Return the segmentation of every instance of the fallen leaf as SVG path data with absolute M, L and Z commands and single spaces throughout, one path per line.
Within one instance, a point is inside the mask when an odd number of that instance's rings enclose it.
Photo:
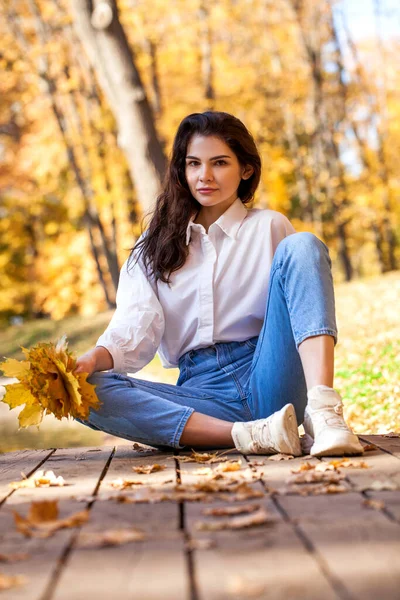
M 363 447 L 364 451 L 373 451 L 378 449 L 376 445 L 372 444 L 363 444 Z
M 384 501 L 371 499 L 364 499 L 362 503 L 362 505 L 372 509 L 381 510 L 385 508 L 385 504 Z
M 275 461 L 289 460 L 294 459 L 294 456 L 289 454 L 283 454 L 279 453 L 269 456 L 268 455 L 268 460 Z
M 152 503 L 168 501 L 173 501 L 177 502 L 184 501 L 197 502 L 201 501 L 205 502 L 219 499 L 230 502 L 249 500 L 255 498 L 259 498 L 265 495 L 262 491 L 253 489 L 245 482 L 238 482 L 234 480 L 221 482 L 217 482 L 213 480 L 208 480 L 203 482 L 199 482 L 189 485 L 184 485 L 180 484 L 176 485 L 174 490 L 161 491 L 150 487 L 143 488 L 135 492 L 135 495 L 121 495 L 108 498 L 123 503 Z
M 65 486 L 65 481 L 62 476 L 56 476 L 53 471 L 47 471 L 39 470 L 30 476 L 19 481 L 10 482 L 9 485 L 12 489 L 27 488 L 43 487 L 58 486 Z
M 344 493 L 350 491 L 345 486 L 333 483 L 322 483 L 318 484 L 311 484 L 299 485 L 295 487 L 289 489 L 289 492 L 293 492 L 300 495 L 304 496 L 313 495 L 320 495 L 331 494 Z
M 18 531 L 27 537 L 33 537 L 46 538 L 52 536 L 57 530 L 79 526 L 86 522 L 89 517 L 89 510 L 85 510 L 75 513 L 64 519 L 57 519 L 58 515 L 58 500 L 48 500 L 44 501 L 32 502 L 27 517 L 23 517 L 18 512 L 13 511 L 16 527 Z
M 95 496 L 91 495 L 83 495 L 79 496 L 72 496 L 72 498 L 78 502 L 80 502 L 91 503 L 94 499 L 95 501 Z
M 230 506 L 211 508 L 206 508 L 202 510 L 202 514 L 209 516 L 218 516 L 233 515 L 246 514 L 254 512 L 260 509 L 260 505 L 254 504 L 246 504 L 248 505 L 236 506 Z
M 200 530 L 215 531 L 227 529 L 239 529 L 259 526 L 268 523 L 273 522 L 271 518 L 262 507 L 255 513 L 248 515 L 234 517 L 230 519 L 226 519 L 218 521 L 200 521 L 195 523 L 195 529 Z
M 213 480 L 222 480 L 220 479 L 227 481 L 226 476 L 222 473 L 215 473 L 212 471 L 213 474 L 212 474 L 210 478 Z M 231 481 L 233 481 L 232 479 Z
M 245 482 L 238 485 L 232 492 L 234 493 L 228 494 L 224 494 L 223 499 L 228 499 L 228 501 L 241 501 L 248 500 L 256 498 L 264 497 L 265 494 L 260 490 L 253 489 Z
M 339 468 L 336 467 L 328 462 L 323 461 L 315 465 L 315 471 L 320 472 L 335 471 L 340 472 Z
M 207 476 L 212 476 L 213 474 L 213 470 L 209 467 L 201 467 L 192 471 L 193 476 L 194 475 Z
M 265 461 L 259 460 L 251 460 L 249 466 L 257 467 L 258 466 L 265 466 Z
M 224 491 L 231 491 L 231 486 L 237 482 L 232 481 L 228 481 L 224 480 L 223 482 L 219 482 L 213 479 L 214 480 L 209 480 L 205 481 L 197 482 L 193 484 L 193 488 L 197 491 L 202 491 L 210 493 Z M 176 489 L 190 489 L 186 486 L 184 487 L 180 486 Z
M 43 501 L 36 501 L 31 503 L 29 512 L 28 517 L 30 523 L 34 525 L 56 520 L 58 516 L 58 500 L 47 500 Z
M 2 574 L 0 574 L 0 591 L 2 591 L 10 589 L 16 587 L 18 587 L 27 583 L 27 579 L 24 576 L 20 575 L 10 576 Z
M 179 455 L 178 457 L 179 461 L 183 462 L 187 462 L 212 463 L 225 461 L 229 458 L 221 456 L 229 451 L 219 453 L 217 452 L 213 453 L 209 453 L 203 452 L 202 453 L 192 450 L 191 455 L 187 456 Z
M 119 478 L 110 482 L 109 485 L 114 488 L 119 489 L 124 489 L 138 485 L 143 485 L 143 481 L 129 479 Z
M 6 554 L 0 553 L 0 562 L 7 563 L 11 563 L 28 559 L 31 556 L 27 553 L 18 553 Z
M 266 591 L 266 584 L 259 582 L 255 582 L 253 579 L 245 578 L 239 575 L 231 577 L 226 585 L 226 590 L 227 594 L 238 597 L 242 599 L 247 599 L 258 598 L 262 596 Z
M 146 537 L 143 531 L 132 528 L 130 529 L 112 529 L 97 533 L 91 533 L 89 532 L 81 533 L 78 540 L 78 546 L 81 548 L 98 548 L 123 545 L 135 541 L 143 541 Z
M 190 540 L 186 541 L 185 546 L 186 549 L 190 551 L 193 550 L 206 550 L 212 548 L 216 546 L 216 541 L 209 538 L 195 538 Z
M 240 460 L 227 460 L 229 461 L 218 464 L 214 471 L 217 472 L 230 472 L 237 471 L 242 469 L 242 464 Z
M 313 470 L 315 469 L 315 465 L 313 465 L 309 463 L 301 463 L 296 469 L 292 469 L 291 472 L 294 473 L 299 473 L 304 471 Z
M 344 475 L 338 473 L 330 472 L 319 472 L 313 471 L 311 472 L 304 472 L 293 476 L 289 479 L 288 483 L 298 484 L 309 483 L 322 483 L 320 482 L 329 483 L 339 483 L 340 480 L 344 479 Z
M 208 500 L 206 493 L 191 491 L 180 491 L 182 492 L 172 491 L 161 492 L 147 489 L 146 494 L 133 496 L 121 495 L 114 497 L 110 497 L 109 500 L 115 500 L 120 503 L 150 503 L 150 504 L 168 501 L 178 502 L 182 501 L 199 502 Z
M 383 481 L 379 480 L 376 480 L 358 489 L 360 491 L 369 491 L 367 490 L 376 491 L 383 491 L 388 490 L 392 491 L 400 489 L 400 488 L 394 481 L 388 480 Z
M 348 458 L 340 458 L 338 459 L 333 459 L 328 462 L 328 464 L 333 466 L 335 469 L 342 468 L 360 468 L 364 469 L 366 468 L 370 468 L 366 462 L 362 460 L 355 460 Z
M 150 452 L 154 453 L 158 452 L 158 450 L 154 448 L 150 447 L 147 447 L 135 442 L 132 446 L 133 449 L 138 452 Z
M 161 465 L 156 463 L 157 464 L 145 465 L 140 465 L 136 467 L 132 467 L 133 470 L 138 473 L 147 474 L 160 471 L 165 469 L 166 467 L 165 465 Z

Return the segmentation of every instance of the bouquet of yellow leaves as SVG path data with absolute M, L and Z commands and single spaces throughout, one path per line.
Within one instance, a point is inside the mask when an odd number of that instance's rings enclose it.
M 84 419 L 88 417 L 90 408 L 98 408 L 100 403 L 95 392 L 95 386 L 86 381 L 88 374 L 84 373 L 74 373 L 76 359 L 68 349 L 68 343 L 64 335 L 56 344 L 50 343 L 40 343 L 30 349 L 22 348 L 27 360 L 21 361 L 14 359 L 8 359 L 0 364 L 5 376 L 18 378 L 19 383 L 10 384 L 6 386 L 6 392 L 2 401 L 9 405 L 11 409 L 26 404 L 18 416 L 20 428 L 39 424 L 42 420 L 45 413 L 50 413 L 60 420 L 64 417 L 76 417 Z

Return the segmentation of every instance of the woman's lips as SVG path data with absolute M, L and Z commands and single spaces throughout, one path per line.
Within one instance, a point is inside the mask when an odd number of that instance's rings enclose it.
M 210 194 L 218 190 L 214 189 L 198 189 L 199 193 L 204 194 Z

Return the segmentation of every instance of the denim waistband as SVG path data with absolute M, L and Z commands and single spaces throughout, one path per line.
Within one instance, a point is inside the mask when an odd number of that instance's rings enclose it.
M 216 362 L 216 357 L 228 357 L 237 355 L 237 352 L 244 352 L 239 349 L 243 349 L 248 352 L 254 351 L 256 347 L 259 335 L 257 335 L 243 341 L 219 342 L 209 346 L 189 350 L 180 357 L 178 365 L 180 369 L 187 361 L 194 363 L 199 363 L 199 361 L 205 361 Z

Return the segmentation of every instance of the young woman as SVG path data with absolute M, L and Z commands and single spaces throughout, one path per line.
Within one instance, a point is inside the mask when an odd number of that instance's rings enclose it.
M 327 246 L 311 233 L 296 233 L 287 218 L 274 210 L 249 208 L 260 179 L 261 160 L 252 136 L 240 120 L 224 112 L 193 113 L 182 120 L 177 132 L 163 191 L 158 198 L 149 226 L 135 246 L 121 270 L 116 310 L 106 331 L 98 340 L 96 347 L 78 359 L 77 371 L 88 372 L 102 405 L 99 410 L 91 412 L 86 425 L 121 437 L 162 448 L 208 448 L 235 447 L 243 454 L 302 453 L 297 424 L 302 423 L 312 443 L 311 455 L 335 455 L 363 453 L 362 445 L 343 420 L 341 396 L 333 389 L 334 353 L 337 337 L 331 263 Z M 158 352 L 165 368 L 179 366 L 180 374 L 176 385 L 148 382 L 126 375 L 140 371 Z

